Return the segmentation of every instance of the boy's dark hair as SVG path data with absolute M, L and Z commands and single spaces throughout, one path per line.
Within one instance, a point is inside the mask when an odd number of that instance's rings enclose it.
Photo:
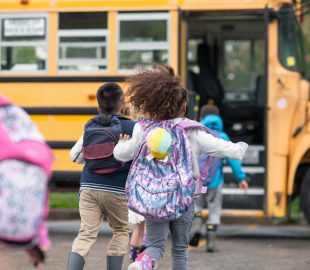
M 176 118 L 180 115 L 182 105 L 187 99 L 187 92 L 181 84 L 179 76 L 175 75 L 173 68 L 167 65 L 159 64 L 154 66 L 154 70 L 143 70 L 136 74 L 129 77 L 127 81 L 129 83 L 129 87 L 127 93 L 130 102 L 137 111 L 149 117 L 154 120 L 160 120 Z
M 122 106 L 124 102 L 124 93 L 122 89 L 118 84 L 114 83 L 107 83 L 101 86 L 100 86 L 98 90 L 97 91 L 97 99 L 98 105 L 101 110 L 102 114 L 114 114 L 118 112 Z
M 208 105 L 210 104 L 206 105 L 205 105 L 201 107 L 200 112 L 200 118 L 204 118 L 207 115 L 211 114 L 220 115 L 219 109 L 218 107 L 214 105 Z

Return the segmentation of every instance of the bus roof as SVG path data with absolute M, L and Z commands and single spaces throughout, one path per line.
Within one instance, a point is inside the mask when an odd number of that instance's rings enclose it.
M 157 10 L 168 10 L 177 9 L 194 11 L 209 10 L 236 10 L 259 9 L 263 9 L 267 6 L 270 8 L 275 8 L 284 3 L 293 3 L 293 0 L 232 0 L 230 5 L 228 0 L 146 0 L 134 0 L 130 1 L 126 0 L 94 0 L 90 1 L 80 0 L 0 0 L 0 10 L 3 12 L 24 12 L 47 11 L 111 11 L 122 11 Z

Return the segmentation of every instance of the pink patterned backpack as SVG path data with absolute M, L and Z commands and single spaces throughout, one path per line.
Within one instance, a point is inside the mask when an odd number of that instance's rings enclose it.
M 51 172 L 52 155 L 50 150 L 44 141 L 41 135 L 26 113 L 19 107 L 13 105 L 4 97 L 0 94 L 0 240 L 12 243 L 27 244 L 35 239 L 44 216 L 48 209 L 47 200 L 47 192 L 48 182 Z
M 192 174 L 192 153 L 189 141 L 185 131 L 188 129 L 202 129 L 211 134 L 211 131 L 202 125 L 194 121 L 184 120 L 177 123 L 173 120 L 155 122 L 143 119 L 140 124 L 144 132 L 142 144 L 139 153 L 133 162 L 127 179 L 125 192 L 129 208 L 133 211 L 155 221 L 166 221 L 176 219 L 186 212 L 187 208 L 192 204 L 194 199 L 197 194 L 201 193 L 202 186 L 209 170 L 212 159 L 213 158 L 209 156 L 207 161 L 196 184 Z M 147 137 L 149 133 L 157 127 L 162 128 L 169 132 L 172 138 L 172 143 L 166 160 L 155 159 L 149 159 L 150 151 L 147 145 Z

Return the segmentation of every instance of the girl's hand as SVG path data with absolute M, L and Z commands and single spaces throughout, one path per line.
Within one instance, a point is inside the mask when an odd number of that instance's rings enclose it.
M 119 140 L 127 141 L 131 139 L 131 137 L 129 135 L 125 134 L 120 134 L 120 136 Z
M 240 182 L 239 185 L 240 190 L 241 189 L 246 193 L 248 189 L 249 186 L 247 181 L 243 180 L 245 181 Z

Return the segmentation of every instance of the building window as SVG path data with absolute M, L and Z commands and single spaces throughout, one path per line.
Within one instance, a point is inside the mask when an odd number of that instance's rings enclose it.
M 107 24 L 107 13 L 103 12 L 76 12 L 72 13 L 59 13 L 59 25 L 58 40 L 59 44 L 58 63 L 58 70 L 62 72 L 101 72 L 107 70 L 107 41 L 108 37 Z
M 11 14 L 9 15 L 0 15 L 0 68 L 1 72 L 42 72 L 46 71 L 48 55 L 47 32 L 47 24 L 48 20 L 46 14 Z
M 129 72 L 141 68 L 148 68 L 152 67 L 154 63 L 169 63 L 169 13 L 118 13 L 118 70 L 121 72 Z

